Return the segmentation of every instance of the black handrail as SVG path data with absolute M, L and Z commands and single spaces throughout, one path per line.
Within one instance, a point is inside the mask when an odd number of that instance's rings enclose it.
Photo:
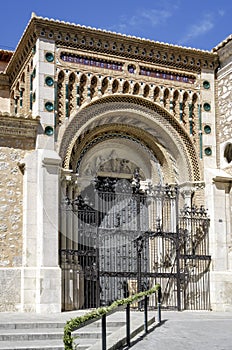
M 91 312 L 79 317 L 69 320 L 66 324 L 64 328 L 64 335 L 63 339 L 65 350 L 73 350 L 73 341 L 72 332 L 80 328 L 96 321 L 97 320 L 102 319 L 102 350 L 107 350 L 106 335 L 106 319 L 107 315 L 112 314 L 121 309 L 121 308 L 126 309 L 126 339 L 127 345 L 129 348 L 131 339 L 130 324 L 130 305 L 136 301 L 141 303 L 143 300 L 144 310 L 144 330 L 147 335 L 148 331 L 148 296 L 158 291 L 158 323 L 161 323 L 161 289 L 160 285 L 157 285 L 151 289 L 147 291 L 141 292 L 130 297 L 120 300 L 113 302 L 109 307 L 105 307 L 99 308 Z

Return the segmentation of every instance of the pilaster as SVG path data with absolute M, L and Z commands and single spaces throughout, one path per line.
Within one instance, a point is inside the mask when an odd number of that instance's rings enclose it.
M 61 275 L 58 263 L 58 201 L 59 173 L 60 159 L 56 152 L 51 150 L 37 150 L 25 156 L 24 191 L 24 203 L 23 252 L 22 280 L 21 284 L 22 294 L 22 311 L 39 312 L 59 312 L 61 309 Z
M 225 173 L 224 176 L 217 175 L 213 178 L 213 182 L 211 196 L 211 224 L 210 233 L 211 237 L 210 244 L 210 249 L 212 257 L 211 276 L 211 304 L 213 309 L 216 310 L 232 311 L 232 297 L 231 293 L 232 285 L 232 275 L 231 250 L 232 238 L 231 227 L 232 221 L 230 213 L 231 204 L 230 201 L 230 195 L 232 184 L 232 177 L 228 176 Z
M 51 40 L 52 41 L 43 40 L 38 38 L 35 47 L 35 53 L 33 59 L 33 66 L 35 74 L 33 81 L 33 93 L 35 97 L 35 102 L 33 103 L 32 114 L 40 116 L 41 128 L 38 134 L 36 148 L 41 149 L 45 148 L 48 149 L 54 149 L 54 139 L 55 117 L 55 85 L 54 81 L 55 73 L 55 43 Z M 48 134 L 47 130 L 49 130 L 49 139 L 47 136 Z

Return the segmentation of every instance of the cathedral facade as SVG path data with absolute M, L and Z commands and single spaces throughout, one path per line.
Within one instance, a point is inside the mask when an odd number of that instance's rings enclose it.
M 232 37 L 227 38 L 210 52 L 172 45 L 40 17 L 33 14 L 14 52 L 0 50 L 0 236 L 1 240 L 0 279 L 0 311 L 54 312 L 103 305 L 136 289 L 148 269 L 146 288 L 159 281 L 165 290 L 177 291 L 177 309 L 195 309 L 232 310 L 232 126 Z M 128 247 L 132 235 L 133 241 L 150 231 L 146 245 L 148 260 L 144 255 L 143 267 L 138 277 L 135 268 L 125 275 L 130 265 L 140 266 Z M 108 297 L 106 290 L 120 290 L 125 294 Z M 101 192 L 101 207 L 95 203 L 96 189 Z M 180 230 L 179 221 L 184 210 L 184 229 Z M 172 191 L 178 191 L 178 204 L 173 202 Z M 146 205 L 141 198 L 134 202 L 133 196 L 146 196 Z M 168 278 L 173 277 L 173 285 L 169 290 Z M 111 258 L 120 253 L 120 263 Z M 125 193 L 130 195 L 130 201 L 126 200 Z M 178 242 L 172 238 L 181 235 Z M 137 246 L 136 256 L 141 257 Z M 167 195 L 171 202 L 166 205 Z M 194 294 L 196 284 L 199 291 Z M 112 246 L 117 247 L 112 254 Z

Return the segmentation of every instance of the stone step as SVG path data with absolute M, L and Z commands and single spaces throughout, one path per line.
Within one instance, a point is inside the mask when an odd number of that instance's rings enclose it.
M 51 328 L 62 328 L 64 327 L 66 323 L 64 322 L 56 323 L 58 322 L 53 323 L 49 322 L 22 322 L 16 323 L 4 322 L 6 323 L 0 322 L 0 331 L 6 329 L 25 329 L 46 328 L 44 329 Z
M 39 329 L 43 328 L 47 329 L 48 327 L 49 329 L 56 328 L 64 328 L 66 322 L 57 322 L 53 323 L 49 322 L 27 322 L 19 323 L 1 322 L 0 320 L 0 331 L 6 329 L 34 329 L 39 328 Z M 107 327 L 117 327 L 122 326 L 126 323 L 123 321 L 117 321 L 119 320 L 113 321 L 107 321 Z M 97 321 L 87 326 L 90 327 L 101 327 L 101 321 Z
M 96 339 L 101 339 L 102 334 L 99 328 L 95 329 L 85 329 L 85 327 L 84 326 L 82 332 L 81 330 L 74 332 L 73 333 L 74 338 L 75 336 L 79 338 Z M 113 332 L 106 331 L 107 335 L 111 334 Z
M 41 316 L 36 320 L 36 318 L 25 317 L 16 319 L 13 315 L 11 323 L 9 317 L 4 321 L 4 317 L 0 321 L 0 350 L 57 350 L 64 350 L 63 337 L 63 328 L 66 323 L 61 314 L 60 318 L 51 316 L 44 320 Z M 79 329 L 73 333 L 75 340 L 75 344 L 78 344 L 77 350 L 101 350 L 101 320 L 97 321 Z M 121 347 L 115 347 L 115 344 L 123 344 L 119 342 L 125 338 L 126 330 L 125 312 L 118 312 L 107 317 L 107 348 L 112 349 L 118 349 Z M 141 332 L 143 325 L 143 313 L 136 312 L 131 315 L 131 331 L 136 334 L 139 329 Z M 66 319 L 71 319 L 72 317 Z
M 59 327 L 64 323 L 17 323 L 13 324 L 7 323 L 4 328 L 2 323 L 0 329 L 0 350 L 7 349 L 45 349 L 63 349 L 63 327 Z M 73 332 L 73 336 L 76 338 L 74 343 L 78 343 L 78 350 L 84 350 L 90 348 L 93 344 L 101 342 L 101 320 Z M 125 322 L 121 321 L 109 321 L 107 324 L 107 335 L 108 337 L 111 333 L 125 325 Z
M 2 341 L 0 343 L 0 350 L 64 350 L 64 345 L 62 340 L 58 340 L 50 339 L 49 340 L 31 341 L 16 341 L 12 342 Z M 78 346 L 78 350 L 86 350 L 93 346 L 94 343 L 89 341 L 87 338 L 85 343 L 85 339 L 82 339 L 81 342 L 75 342 Z
M 27 341 L 1 341 L 0 344 L 0 349 L 3 350 L 62 350 L 64 349 L 64 345 L 62 340 L 52 339 L 48 339 L 50 340 L 43 340 L 37 341 L 33 340 Z M 82 350 L 88 349 L 89 346 L 90 345 L 87 345 L 88 347 L 83 347 Z M 82 348 L 78 348 L 78 350 L 80 349 Z
M 59 328 L 55 329 L 50 328 L 46 329 L 38 329 L 35 328 L 31 329 L 10 329 L 0 330 L 0 342 L 3 341 L 20 341 L 29 340 L 27 341 L 34 340 L 38 340 L 57 339 L 62 339 L 63 334 L 63 330 L 62 328 L 58 329 Z
M 101 341 L 100 337 L 99 339 L 93 339 L 95 338 L 90 339 L 86 338 L 78 338 L 74 340 L 74 344 L 76 345 L 78 350 L 81 349 L 88 349 L 97 344 L 100 344 L 101 346 Z
M 5 330 L 4 332 L 0 331 L 0 341 L 12 341 L 31 340 L 35 340 L 58 339 L 62 339 L 63 335 L 63 329 L 38 329 L 23 329 L 19 330 L 11 329 Z M 97 339 L 101 339 L 101 330 L 99 327 L 93 328 L 94 327 L 88 328 L 83 327 L 83 328 L 73 333 L 73 337 L 92 339 L 92 338 Z M 118 327 L 114 327 L 109 330 L 107 328 L 107 335 L 111 334 L 113 330 Z

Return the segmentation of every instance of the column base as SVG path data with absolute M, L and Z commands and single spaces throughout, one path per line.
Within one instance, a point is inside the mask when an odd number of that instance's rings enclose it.
M 61 271 L 59 267 L 49 267 L 45 268 L 23 268 L 22 275 L 22 311 L 25 312 L 48 313 L 54 313 L 61 312 Z

